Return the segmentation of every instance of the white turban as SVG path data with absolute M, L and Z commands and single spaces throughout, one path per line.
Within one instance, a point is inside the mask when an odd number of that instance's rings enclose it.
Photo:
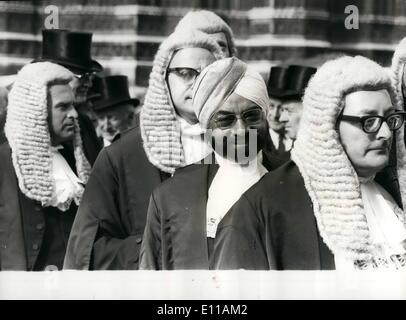
M 197 117 L 202 127 L 206 129 L 211 116 L 225 103 L 233 92 L 253 102 L 260 107 L 266 112 L 268 103 L 268 97 L 266 85 L 261 75 L 248 67 L 247 64 L 235 57 L 218 60 L 204 69 L 197 79 L 193 89 L 193 106 Z

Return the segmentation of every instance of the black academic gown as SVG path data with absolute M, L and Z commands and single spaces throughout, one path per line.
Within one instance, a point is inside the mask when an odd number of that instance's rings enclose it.
M 162 172 L 150 163 L 144 150 L 139 123 L 137 126 L 121 134 L 119 139 L 101 151 L 95 163 L 84 194 L 71 232 L 64 264 L 64 269 L 97 270 L 125 270 L 138 269 L 138 258 L 144 230 L 149 199 L 153 189 L 170 176 L 169 174 Z
M 206 233 L 206 208 L 209 188 L 219 166 L 213 162 L 212 164 L 205 164 L 197 163 L 177 170 L 174 176 L 163 183 L 152 193 L 149 205 L 146 226 L 140 256 L 140 268 L 154 270 L 195 269 L 210 269 L 212 264 L 208 239 Z M 263 157 L 263 165 L 270 171 L 282 165 L 283 160 L 271 156 L 264 150 Z M 209 156 L 213 159 L 213 155 Z
M 0 270 L 17 270 L 38 271 L 43 270 L 48 266 L 52 269 L 62 269 L 65 253 L 71 229 L 77 210 L 76 204 L 72 203 L 68 211 L 62 212 L 53 207 L 42 207 L 39 202 L 28 198 L 20 191 L 14 167 L 12 162 L 10 145 L 6 142 L 0 146 L 0 262 Z M 75 173 L 76 171 L 75 162 L 71 144 L 66 144 L 60 152 Z M 96 158 L 93 142 L 83 135 L 82 139 L 85 153 L 92 159 Z
M 305 188 L 303 178 L 294 162 L 290 161 L 278 169 L 265 175 L 258 183 L 248 190 L 230 210 L 224 218 L 217 231 L 213 254 L 214 268 L 218 269 L 285 270 L 324 270 L 335 269 L 334 257 L 321 238 L 313 211 L 313 205 Z M 397 177 L 392 167 L 376 177 L 376 181 L 382 185 L 400 205 L 400 197 Z

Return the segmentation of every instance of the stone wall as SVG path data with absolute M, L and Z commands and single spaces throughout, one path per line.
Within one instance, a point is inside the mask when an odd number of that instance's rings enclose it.
M 63 1 L 42 0 L 44 1 L 0 1 L 0 75 L 14 73 L 24 64 L 39 56 L 40 52 L 41 30 L 44 26 L 45 13 L 44 8 L 49 5 L 56 5 L 59 10 L 59 28 L 94 32 L 92 56 L 104 65 L 106 74 L 124 74 L 129 77 L 133 95 L 142 95 L 147 85 L 154 55 L 160 43 L 172 30 L 181 17 L 190 10 L 202 8 L 215 11 L 227 20 L 235 34 L 239 57 L 251 64 L 266 77 L 271 65 L 285 61 L 315 64 L 337 53 L 361 54 L 372 58 L 383 64 L 389 64 L 395 46 L 406 33 L 406 0 L 259 0 L 254 1 L 236 0 L 121 0 L 117 1 L 107 0 L 89 1 L 85 0 Z M 346 17 L 344 10 L 347 5 L 357 5 L 360 16 L 360 25 L 358 30 L 347 30 L 343 24 Z

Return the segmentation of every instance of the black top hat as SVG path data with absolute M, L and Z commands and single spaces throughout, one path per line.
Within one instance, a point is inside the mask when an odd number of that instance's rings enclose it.
M 305 89 L 311 77 L 318 69 L 312 67 L 299 65 L 290 65 L 286 67 L 276 66 L 278 67 L 272 67 L 271 70 L 269 80 L 267 85 L 268 89 L 268 93 L 270 97 L 272 97 L 284 100 L 291 99 L 296 99 L 300 100 L 302 98 Z
M 91 59 L 91 51 L 92 33 L 80 32 L 72 32 L 68 30 L 58 29 L 46 29 L 42 31 L 43 38 L 42 47 L 42 54 L 41 58 L 34 61 L 34 62 L 43 61 L 50 61 L 61 65 L 75 72 L 81 73 L 90 72 L 99 72 L 103 70 L 103 67 L 96 61 Z
M 99 77 L 95 78 L 93 82 L 93 91 L 99 93 L 101 97 L 93 99 L 93 108 L 96 112 L 104 109 L 116 106 L 120 104 L 130 102 L 136 107 L 139 103 L 139 99 L 134 99 L 130 97 L 128 85 L 128 77 L 120 75 L 116 75 L 114 76 L 108 76 L 103 78 Z

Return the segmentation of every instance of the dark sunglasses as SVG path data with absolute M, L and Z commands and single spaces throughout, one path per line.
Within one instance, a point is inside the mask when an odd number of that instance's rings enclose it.
M 186 85 L 190 85 L 194 83 L 194 82 L 198 76 L 200 74 L 201 70 L 197 70 L 193 68 L 185 67 L 177 67 L 175 68 L 168 68 L 167 70 L 167 74 L 173 73 L 174 74 L 182 80 Z
M 390 130 L 393 131 L 398 130 L 404 123 L 406 115 L 406 112 L 400 111 L 391 114 L 385 117 L 376 115 L 366 116 L 360 117 L 356 116 L 342 115 L 338 118 L 341 120 L 361 123 L 363 131 L 367 133 L 375 133 L 379 131 L 384 121 L 386 122 Z
M 239 117 L 243 121 L 245 125 L 250 126 L 255 125 L 263 121 L 265 117 L 264 113 L 262 109 L 258 107 L 259 108 L 254 108 L 244 111 L 239 115 L 232 113 L 216 113 L 211 119 L 214 123 L 217 128 L 226 129 L 231 128 L 236 122 Z

